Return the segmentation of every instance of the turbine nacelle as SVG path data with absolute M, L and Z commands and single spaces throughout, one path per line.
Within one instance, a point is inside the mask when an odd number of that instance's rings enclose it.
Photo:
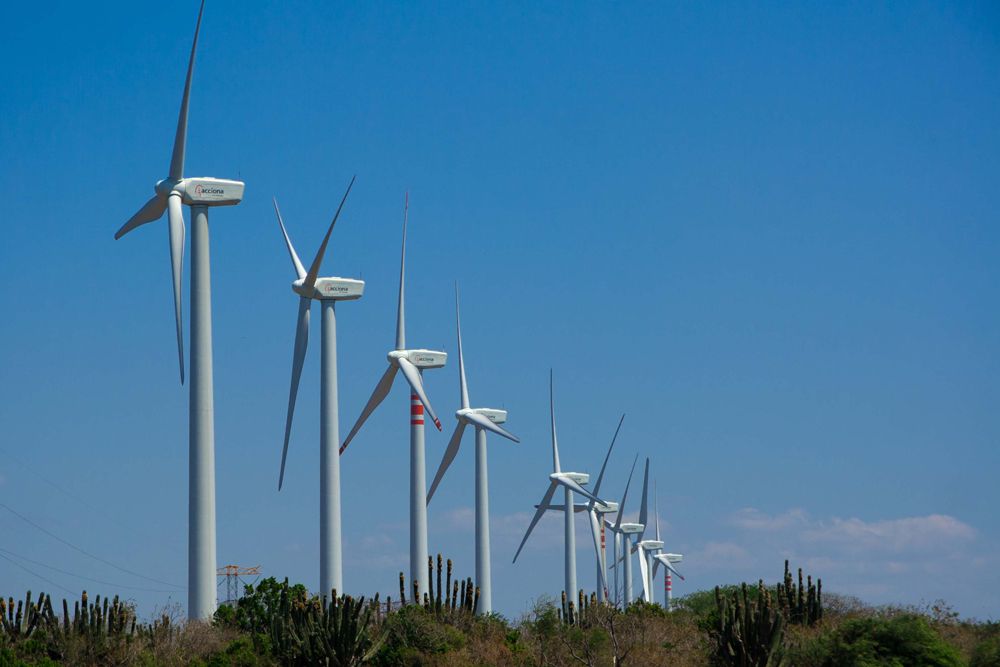
M 390 364 L 397 365 L 399 359 L 404 358 L 418 368 L 423 369 L 431 369 L 444 367 L 447 360 L 447 353 L 442 351 L 436 351 L 424 349 L 411 349 L 409 350 L 394 350 L 388 353 L 387 358 Z
M 357 300 L 363 296 L 365 285 L 364 281 L 337 277 L 317 278 L 312 290 L 305 287 L 305 278 L 297 280 L 292 283 L 292 290 L 302 297 L 319 300 L 329 300 L 340 301 Z
M 603 503 L 594 503 L 593 510 L 598 514 L 605 514 L 618 512 L 618 503 L 613 501 L 606 501 Z M 573 504 L 573 509 L 575 513 L 589 512 L 591 503 L 587 502 L 578 502 Z M 548 504 L 545 509 L 557 511 L 565 511 L 565 504 Z M 535 505 L 537 510 L 541 505 Z
M 653 551 L 662 549 L 664 544 L 661 540 L 643 540 L 638 545 L 647 551 Z
M 590 475 L 586 473 L 568 472 L 557 472 L 549 475 L 549 479 L 554 481 L 560 478 L 564 478 L 581 485 L 589 483 Z
M 171 179 L 164 179 L 158 182 L 155 187 L 156 193 L 161 196 L 176 194 L 180 195 L 184 204 L 191 206 L 220 206 L 235 205 L 241 202 L 246 184 L 240 181 L 207 177 L 195 177 L 177 180 Z
M 625 534 L 641 534 L 644 530 L 644 525 L 640 523 L 622 523 L 619 528 L 619 531 Z
M 466 416 L 470 414 L 478 414 L 486 417 L 491 422 L 495 424 L 504 424 L 507 420 L 507 411 L 502 409 L 482 408 L 464 408 L 456 411 L 456 418 L 475 427 L 475 423 Z
M 671 563 L 678 563 L 683 561 L 683 555 L 679 554 L 670 553 L 662 554 L 664 558 L 665 558 Z

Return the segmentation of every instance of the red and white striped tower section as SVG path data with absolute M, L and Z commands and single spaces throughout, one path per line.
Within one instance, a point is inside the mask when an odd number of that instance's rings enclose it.
M 665 573 L 664 581 L 665 583 L 665 602 L 667 611 L 671 611 L 672 593 L 672 577 L 670 571 L 664 567 Z

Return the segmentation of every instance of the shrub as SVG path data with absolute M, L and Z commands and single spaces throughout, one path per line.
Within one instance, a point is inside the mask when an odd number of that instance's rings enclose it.
M 890 618 L 858 618 L 849 620 L 827 636 L 820 637 L 814 644 L 801 647 L 792 656 L 794 664 L 815 664 L 827 667 L 866 667 L 880 665 L 895 667 L 960 667 L 962 661 L 956 650 L 945 642 L 923 617 L 906 614 Z
M 1000 667 L 1000 637 L 995 636 L 979 643 L 973 652 L 972 658 L 970 662 L 970 667 Z

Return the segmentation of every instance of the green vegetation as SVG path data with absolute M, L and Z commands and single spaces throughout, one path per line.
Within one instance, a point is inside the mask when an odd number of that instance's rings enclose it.
M 250 667 L 325 665 L 332 667 L 394 667 L 488 665 L 525 667 L 699 665 L 754 667 L 1000 666 L 1000 624 L 963 621 L 942 602 L 925 608 L 871 608 L 856 600 L 822 593 L 821 582 L 799 573 L 795 581 L 786 561 L 784 579 L 772 587 L 764 584 L 719 587 L 682 597 L 672 613 L 655 604 L 637 603 L 618 611 L 579 591 L 573 598 L 540 598 L 529 612 L 514 622 L 497 615 L 478 617 L 472 614 L 479 591 L 470 579 L 453 578 L 452 564 L 439 559 L 430 562 L 432 590 L 421 592 L 401 579 L 398 600 L 333 595 L 324 600 L 309 595 L 304 586 L 268 579 L 247 588 L 235 607 L 221 606 L 212 623 L 179 623 L 179 613 L 163 613 L 150 622 L 137 622 L 133 607 L 117 598 L 83 597 L 71 605 L 64 600 L 57 612 L 48 596 L 0 599 L 0 667 L 79 665 Z

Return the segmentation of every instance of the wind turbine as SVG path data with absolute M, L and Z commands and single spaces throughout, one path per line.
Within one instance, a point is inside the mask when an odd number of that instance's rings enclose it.
M 314 299 L 320 301 L 322 310 L 320 408 L 320 584 L 321 596 L 329 596 L 333 589 L 343 593 L 340 485 L 338 393 L 336 340 L 336 302 L 360 299 L 364 290 L 364 281 L 336 277 L 320 278 L 319 272 L 330 236 L 353 184 L 352 178 L 308 272 L 304 268 L 287 233 L 276 199 L 274 208 L 296 275 L 291 289 L 299 295 L 299 302 L 290 387 L 278 488 L 282 487 L 296 397 L 308 344 L 311 304 Z
M 596 580 L 597 595 L 599 601 L 606 601 L 609 594 L 607 572 L 605 522 L 604 515 L 616 513 L 619 506 L 617 502 L 608 501 L 600 505 L 592 499 L 585 502 L 578 502 L 574 504 L 574 513 L 586 512 L 588 515 L 596 558 L 597 575 Z M 606 467 L 621 427 L 625 417 L 623 414 L 616 429 L 593 490 L 593 494 L 599 494 Z M 549 509 L 556 511 L 565 511 L 565 505 L 550 505 Z
M 655 554 L 654 573 L 659 564 L 663 564 L 666 569 L 664 576 L 665 600 L 665 607 L 667 611 L 672 611 L 672 580 L 671 573 L 676 574 L 683 582 L 685 579 L 672 565 L 680 562 L 684 559 L 682 554 L 666 553 Z
M 460 393 L 460 408 L 455 414 L 457 423 L 427 496 L 428 505 L 446 471 L 458 453 L 466 425 L 475 428 L 476 446 L 475 498 L 476 536 L 475 540 L 476 558 L 476 584 L 480 590 L 476 614 L 488 614 L 492 612 L 491 591 L 491 563 L 489 522 L 486 432 L 490 431 L 519 444 L 519 439 L 500 426 L 507 418 L 507 411 L 502 409 L 482 408 L 471 409 L 466 381 L 460 323 L 458 288 L 456 284 L 456 321 L 459 359 Z
M 654 596 L 653 581 L 655 577 L 656 565 L 655 555 L 662 551 L 663 543 L 660 537 L 658 518 L 658 513 L 656 507 L 656 484 L 654 480 L 654 509 L 655 539 L 650 539 L 642 540 L 635 546 L 641 559 L 640 564 L 645 560 L 646 566 L 644 573 L 647 581 L 644 584 L 644 591 L 646 602 L 652 603 Z
M 404 203 L 404 214 L 395 349 L 389 352 L 387 356 L 389 365 L 340 449 L 342 454 L 368 418 L 389 393 L 397 372 L 401 371 L 412 391 L 410 398 L 410 578 L 418 583 L 418 595 L 429 591 L 427 561 L 428 557 L 424 431 L 424 408 L 440 432 L 441 425 L 427 397 L 422 381 L 422 370 L 444 367 L 447 359 L 446 352 L 423 349 L 407 349 L 405 340 L 404 293 L 406 234 L 408 208 L 408 194 Z
M 517 559 L 533 529 L 549 506 L 557 488 L 562 485 L 564 492 L 564 507 L 574 507 L 573 493 L 577 493 L 603 505 L 608 504 L 581 486 L 589 481 L 589 475 L 585 473 L 565 472 L 561 471 L 558 449 L 554 405 L 553 377 L 550 369 L 550 409 L 553 463 L 553 471 L 549 476 L 549 487 L 538 504 L 537 509 L 515 554 L 513 562 Z M 564 544 L 565 592 L 571 600 L 577 592 L 576 575 L 574 516 L 574 512 L 564 512 Z
M 655 540 L 661 544 L 661 548 L 650 553 L 652 558 L 651 585 L 656 576 L 659 565 L 663 565 L 665 569 L 664 578 L 665 599 L 664 606 L 667 611 L 671 611 L 672 589 L 671 573 L 676 574 L 683 582 L 684 578 L 673 566 L 674 563 L 682 562 L 683 558 L 682 554 L 663 553 L 658 516 L 658 507 L 656 486 L 654 481 L 654 508 Z
M 189 533 L 188 611 L 190 619 L 209 619 L 216 610 L 216 547 L 213 380 L 212 369 L 210 269 L 208 207 L 236 205 L 242 200 L 244 182 L 206 177 L 184 178 L 184 166 L 190 94 L 199 32 L 204 6 L 202 0 L 194 35 L 168 175 L 154 185 L 155 194 L 115 233 L 115 240 L 140 226 L 157 220 L 167 211 L 173 285 L 174 309 L 181 383 L 185 380 L 181 306 L 181 280 L 185 234 L 182 205 L 190 206 L 192 222 L 191 299 L 191 377 L 189 399 Z
M 624 605 L 628 607 L 633 601 L 633 586 L 630 551 L 631 547 L 631 539 L 633 535 L 641 535 L 644 529 L 644 523 L 624 522 L 624 509 L 632 476 L 638 458 L 636 454 L 618 511 L 615 523 L 605 522 L 615 535 L 615 558 L 616 578 L 617 580 L 617 566 L 621 563 L 624 569 L 623 577 L 624 599 Z M 647 458 L 644 483 L 643 496 L 645 498 L 645 488 L 648 477 L 648 460 Z M 646 513 L 644 500 L 642 514 Z M 618 556 L 619 551 L 623 556 Z
M 637 552 L 643 586 L 643 597 L 646 602 L 652 602 L 651 567 L 648 552 L 657 550 L 662 548 L 662 542 L 654 540 L 643 540 L 647 523 L 648 486 L 649 460 L 647 456 L 645 467 L 639 519 L 642 529 L 636 534 L 635 545 L 631 547 L 631 551 Z

